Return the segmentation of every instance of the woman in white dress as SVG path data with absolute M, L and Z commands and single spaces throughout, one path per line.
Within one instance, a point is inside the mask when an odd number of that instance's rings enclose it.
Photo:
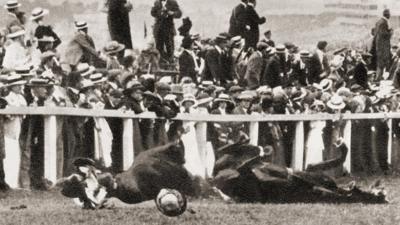
M 185 167 L 192 175 L 204 177 L 205 173 L 205 169 L 200 158 L 199 149 L 197 143 L 195 126 L 195 122 L 187 121 L 189 122 L 183 122 L 183 126 L 185 130 L 185 134 L 181 138 L 183 143 L 185 147 Z M 186 94 L 181 104 L 181 113 L 192 113 L 196 111 L 192 106 L 196 104 L 196 100 L 194 96 L 190 94 Z
M 311 121 L 309 127 L 310 125 L 310 129 L 308 133 L 306 141 L 306 145 L 305 168 L 306 168 L 311 164 L 319 163 L 323 161 L 323 157 L 324 145 L 322 133 L 326 125 L 326 121 Z M 325 110 L 325 106 L 323 102 L 319 100 L 315 100 L 313 104 L 311 105 L 310 109 L 310 113 L 314 114 L 323 112 Z
M 21 158 L 21 151 L 19 143 L 19 138 L 21 131 L 21 127 L 23 116 L 8 116 L 5 121 L 4 128 L 5 150 L 6 156 L 4 160 L 5 180 L 8 185 L 12 188 L 20 188 L 19 178 Z M 7 102 L 9 107 L 26 107 L 27 103 L 23 95 L 22 91 L 22 87 L 26 82 L 21 75 L 13 74 L 8 77 L 7 81 L 7 85 L 9 88 L 9 94 L 4 98 Z

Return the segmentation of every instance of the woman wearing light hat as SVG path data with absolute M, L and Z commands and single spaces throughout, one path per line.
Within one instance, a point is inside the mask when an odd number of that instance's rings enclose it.
M 19 177 L 21 158 L 21 151 L 19 141 L 23 116 L 8 116 L 4 122 L 4 131 L 5 147 L 6 157 L 4 161 L 5 176 L 5 180 L 11 188 L 20 188 Z M 9 92 L 8 96 L 4 97 L 10 107 L 26 107 L 27 103 L 23 95 L 22 90 L 23 85 L 27 83 L 26 82 L 23 77 L 14 73 L 8 77 L 6 85 L 8 86 Z
M 19 66 L 23 66 L 29 62 L 28 52 L 25 46 L 24 39 L 25 35 L 25 31 L 22 27 L 18 26 L 13 26 L 10 28 L 10 32 L 7 36 L 7 38 L 11 40 L 11 42 L 8 46 L 4 47 L 6 52 L 3 60 L 3 64 L 2 64 L 4 68 L 13 70 L 14 69 Z

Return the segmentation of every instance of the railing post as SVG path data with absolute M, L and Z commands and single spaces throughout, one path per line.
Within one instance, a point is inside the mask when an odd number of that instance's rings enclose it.
M 296 125 L 295 138 L 293 148 L 292 165 L 292 169 L 300 171 L 303 171 L 304 153 L 304 123 L 303 121 L 299 121 Z
M 44 175 L 46 179 L 50 181 L 54 184 L 57 180 L 57 127 L 56 116 L 44 116 L 44 157 Z
M 207 124 L 206 122 L 198 122 L 196 125 L 196 136 L 200 158 L 202 165 L 200 166 L 204 167 L 204 172 L 201 177 L 205 178 L 206 174 L 208 174 L 207 161 Z
M 249 134 L 250 140 L 250 144 L 255 145 L 253 146 L 258 146 L 259 132 L 259 122 L 251 122 L 250 125 L 249 130 L 250 128 Z M 261 115 L 259 113 L 252 113 L 253 116 Z
M 346 123 L 344 130 L 344 142 L 346 145 L 348 149 L 348 153 L 346 159 L 344 163 L 344 167 L 347 171 L 349 173 L 353 172 L 351 170 L 351 139 L 352 121 L 350 120 L 349 119 Z
M 393 151 L 392 153 L 393 147 L 393 121 L 394 120 L 390 119 L 387 121 L 388 125 L 388 141 L 387 158 L 388 161 L 387 161 L 389 165 L 392 165 L 392 159 Z
M 133 163 L 134 159 L 134 154 L 133 135 L 133 119 L 124 119 L 123 122 L 123 168 L 124 170 L 128 170 Z

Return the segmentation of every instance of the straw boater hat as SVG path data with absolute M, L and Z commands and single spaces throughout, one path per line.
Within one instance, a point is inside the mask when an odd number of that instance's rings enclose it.
M 14 73 L 9 76 L 8 77 L 6 82 L 6 86 L 12 86 L 21 85 L 25 85 L 27 82 L 22 76 L 15 73 Z
M 191 94 L 186 94 L 185 93 L 184 98 L 181 103 L 182 107 L 186 102 L 192 102 L 194 106 L 197 102 L 195 96 Z
M 102 83 L 107 81 L 107 77 L 104 77 L 102 73 L 96 73 L 91 75 L 89 76 L 91 77 L 89 77 L 91 81 L 95 84 Z
M 332 109 L 336 110 L 340 110 L 345 108 L 346 104 L 344 102 L 342 97 L 338 95 L 333 95 L 335 96 L 332 96 L 330 100 L 327 102 L 327 106 Z
M 55 41 L 54 37 L 45 35 L 37 40 L 39 41 L 37 42 L 44 42 L 51 43 L 55 42 Z
M 50 79 L 44 78 L 38 77 L 40 78 L 32 78 L 27 85 L 27 86 L 32 87 L 52 87 L 54 85 L 54 81 Z
M 40 7 L 39 7 L 32 9 L 30 20 L 32 20 L 33 21 L 38 19 L 44 17 L 44 16 L 49 14 L 49 10 L 48 9 L 44 9 Z
M 85 63 L 81 63 L 77 65 L 77 71 L 82 77 L 86 77 L 90 75 L 95 71 L 95 67 L 88 65 L 90 64 Z
M 13 9 L 21 7 L 21 4 L 16 0 L 9 0 L 4 7 L 6 9 Z
M 247 100 L 251 101 L 253 98 L 253 96 L 249 93 L 241 93 L 238 97 L 238 98 L 241 102 L 243 100 Z
M 13 25 L 12 27 L 11 25 L 10 32 L 7 36 L 7 38 L 14 38 L 19 37 L 25 35 L 26 32 L 25 31 L 23 28 L 17 25 Z
M 78 30 L 82 30 L 83 29 L 88 28 L 88 26 L 87 22 L 83 21 L 75 21 L 74 24 L 75 24 L 75 28 Z
M 48 59 L 50 58 L 50 59 L 58 55 L 54 52 L 52 51 L 45 51 L 47 52 L 43 52 L 40 57 L 41 61 L 43 62 Z
M 323 92 L 325 92 L 331 89 L 333 85 L 333 81 L 330 79 L 324 79 L 320 82 L 319 86 Z
M 91 80 L 87 79 L 83 79 L 80 84 L 80 92 L 84 92 L 85 91 L 89 88 L 94 87 L 94 83 Z
M 15 73 L 23 77 L 28 77 L 35 76 L 35 73 L 34 73 L 29 65 L 25 65 L 21 66 L 15 68 Z
M 124 50 L 125 49 L 125 45 L 123 44 L 121 44 L 116 41 L 112 41 L 110 42 L 103 48 L 104 52 L 108 55 L 113 54 L 115 54 Z

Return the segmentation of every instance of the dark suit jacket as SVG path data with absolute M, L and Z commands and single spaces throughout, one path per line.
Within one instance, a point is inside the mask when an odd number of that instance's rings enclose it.
M 196 76 L 197 78 L 197 73 L 195 70 L 195 62 L 191 54 L 186 51 L 183 51 L 179 58 L 179 62 L 180 78 L 181 79 L 184 77 L 189 77 L 195 82 L 197 81 Z
M 290 76 L 290 82 L 298 81 L 302 86 L 307 86 L 307 79 L 309 75 L 309 69 L 306 63 L 306 67 L 302 69 L 300 61 L 297 62 L 292 65 L 292 73 Z
M 310 72 L 309 77 L 308 79 L 311 84 L 314 83 L 318 83 L 322 80 L 320 76 L 322 73 L 326 72 L 327 75 L 329 75 L 330 69 L 328 60 L 325 54 L 324 55 L 322 65 L 321 63 L 318 55 L 315 51 L 310 60 Z
M 246 82 L 248 88 L 253 89 L 254 89 L 260 86 L 260 81 L 264 71 L 265 67 L 265 61 L 260 52 L 256 51 L 250 56 L 246 70 L 245 78 Z
M 34 35 L 35 37 L 39 39 L 43 37 L 44 36 L 49 36 L 53 37 L 55 41 L 53 43 L 53 49 L 56 49 L 62 42 L 58 35 L 54 32 L 53 28 L 50 26 L 39 25 L 36 29 Z M 43 46 L 40 41 L 38 47 L 43 53 L 44 47 L 44 46 Z
M 163 11 L 162 6 L 161 0 L 156 0 L 151 10 L 151 14 L 155 19 L 156 20 L 154 26 L 154 37 L 158 37 L 161 31 L 164 34 L 175 35 L 176 33 L 175 27 L 174 24 L 173 19 L 177 19 L 181 17 L 182 16 L 182 12 L 176 0 L 166 0 L 166 6 L 165 4 L 166 11 L 173 11 L 175 15 L 171 16 L 167 16 L 165 11 Z
M 368 71 L 367 66 L 360 62 L 355 67 L 353 71 L 354 73 L 354 79 L 355 83 L 360 85 L 361 86 L 366 89 L 368 89 L 369 85 L 368 84 Z
M 242 4 L 238 4 L 233 10 L 231 15 L 230 20 L 229 34 L 233 35 L 231 36 L 236 36 L 241 35 L 239 36 L 245 37 L 246 25 L 248 25 L 247 12 L 246 8 L 248 7 Z
M 108 26 L 110 33 L 111 39 L 119 42 L 120 43 L 125 45 L 127 49 L 132 49 L 132 42 L 130 25 L 129 18 L 129 10 L 124 5 L 128 2 L 125 0 L 109 0 L 108 11 Z
M 385 19 L 381 18 L 376 24 L 375 31 L 376 32 L 375 39 L 375 44 L 377 56 L 377 63 L 378 67 L 384 67 L 389 66 L 390 61 L 391 57 L 390 51 L 391 47 L 391 43 L 390 40 L 392 35 L 391 34 L 388 23 Z
M 230 72 L 230 66 L 228 57 L 224 54 L 218 52 L 218 50 L 214 47 L 213 47 L 208 50 L 207 50 L 205 58 L 205 68 L 203 74 L 203 80 L 209 80 L 218 82 L 222 83 L 226 83 L 227 80 L 232 80 L 232 78 Z
M 274 88 L 280 85 L 281 85 L 281 79 L 280 75 L 281 71 L 280 60 L 278 56 L 276 54 L 268 59 L 266 63 L 266 67 L 263 76 L 262 81 L 262 85 L 267 85 L 271 87 L 272 88 Z
M 260 17 L 254 7 L 255 6 L 248 5 L 247 8 L 247 22 L 250 27 L 250 31 L 246 31 L 246 41 L 248 46 L 251 47 L 256 48 L 256 46 L 259 40 L 260 33 L 259 29 L 259 25 L 264 24 L 266 21 L 265 17 Z

